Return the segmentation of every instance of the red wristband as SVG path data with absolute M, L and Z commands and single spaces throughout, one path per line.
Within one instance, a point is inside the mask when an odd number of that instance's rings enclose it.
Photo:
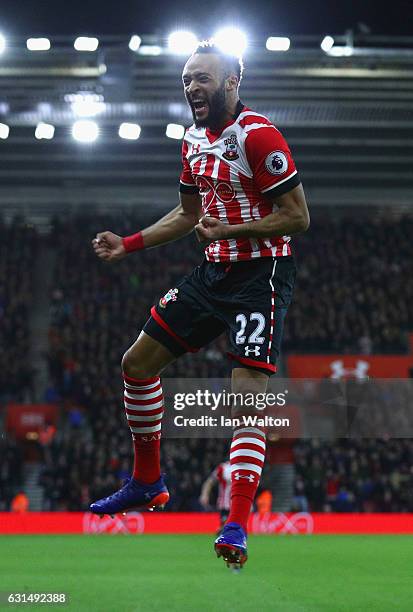
M 123 245 L 127 253 L 129 253 L 140 250 L 144 249 L 144 243 L 143 239 L 142 232 L 138 232 L 138 233 L 128 236 L 122 238 Z

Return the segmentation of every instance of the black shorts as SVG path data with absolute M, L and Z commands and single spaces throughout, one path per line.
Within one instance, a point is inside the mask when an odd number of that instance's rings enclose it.
M 232 350 L 227 355 L 235 361 L 234 367 L 244 366 L 258 369 L 270 375 L 276 371 L 276 362 L 279 354 L 284 320 L 292 295 L 296 273 L 296 266 L 292 256 L 278 258 L 266 258 L 234 263 L 214 263 L 205 261 L 168 292 L 151 311 L 151 316 L 143 328 L 145 332 L 168 348 L 174 355 L 179 356 L 189 351 L 194 353 L 227 330 Z

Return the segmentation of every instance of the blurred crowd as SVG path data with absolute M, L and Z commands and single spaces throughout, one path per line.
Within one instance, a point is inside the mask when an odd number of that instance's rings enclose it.
M 367 211 L 360 211 L 356 214 L 333 217 L 330 213 L 313 215 L 311 230 L 294 240 L 296 257 L 298 262 L 298 273 L 293 302 L 288 313 L 283 341 L 284 351 L 307 352 L 324 352 L 365 354 L 380 353 L 408 353 L 408 332 L 413 330 L 413 310 L 411 306 L 413 295 L 413 219 L 410 215 L 394 219 L 388 214 Z
M 20 401 L 32 399 L 34 379 L 34 370 L 29 358 L 30 352 L 30 335 L 29 318 L 31 302 L 33 295 L 33 273 L 36 254 L 38 237 L 35 228 L 29 225 L 20 217 L 16 217 L 13 221 L 7 223 L 0 218 L 0 231 L 1 235 L 0 248 L 0 402 L 10 399 Z
M 8 510 L 16 493 L 23 487 L 23 461 L 24 460 L 22 447 L 11 436 L 5 437 L 0 435 L 0 512 Z
M 131 460 L 131 436 L 124 419 L 114 412 L 120 407 L 118 401 L 116 405 L 102 404 L 102 415 L 94 428 L 69 426 L 56 437 L 51 446 L 40 477 L 40 483 L 44 488 L 44 510 L 87 510 L 91 501 L 112 494 L 130 476 Z M 171 493 L 171 499 L 167 506 L 167 511 L 202 511 L 199 498 L 203 481 L 216 466 L 217 460 L 223 460 L 228 442 L 219 440 L 179 440 L 165 439 L 162 443 L 162 472 L 166 474 L 166 481 Z
M 355 439 L 344 439 L 334 443 L 316 440 L 302 440 L 296 443 L 294 451 L 296 472 L 294 509 L 303 511 L 326 512 L 413 512 L 413 440 L 409 439 L 377 440 Z
M 51 235 L 56 257 L 51 303 L 48 362 L 50 383 L 44 399 L 60 403 L 62 416 L 57 433 L 44 453 L 40 483 L 44 489 L 44 510 L 86 510 L 90 501 L 113 492 L 130 473 L 132 445 L 123 410 L 120 368 L 121 356 L 138 335 L 153 305 L 203 258 L 202 250 L 192 236 L 178 242 L 131 256 L 113 266 L 97 260 L 90 243 L 96 232 L 109 229 L 123 236 L 140 227 L 136 215 L 130 214 L 109 216 L 90 214 L 53 221 Z M 412 218 L 370 217 L 368 221 L 361 216 L 336 219 L 314 215 L 311 232 L 294 239 L 298 270 L 295 298 L 286 319 L 283 350 L 305 352 L 407 353 L 407 332 L 413 330 L 413 286 L 411 237 L 413 228 Z M 369 441 L 328 442 L 300 441 L 295 448 L 296 474 L 294 508 L 318 511 L 413 511 L 413 502 L 408 491 L 412 484 L 413 448 L 409 441 Z M 9 246 L 0 265 L 6 288 L 0 295 L 0 317 L 6 313 L 6 331 L 19 329 L 19 352 L 10 342 L 11 336 L 3 335 L 0 375 L 5 378 L 8 392 L 18 394 L 31 379 L 23 355 L 29 351 L 27 308 L 31 290 L 29 269 L 36 243 L 35 233 L 23 225 L 9 229 Z M 168 510 L 201 510 L 198 498 L 203 480 L 228 453 L 228 440 L 163 440 L 162 461 L 173 494 Z M 185 355 L 166 369 L 165 377 L 201 378 L 227 377 L 231 368 L 226 356 L 227 340 L 224 335 L 199 354 Z M 15 243 L 23 245 L 13 257 Z

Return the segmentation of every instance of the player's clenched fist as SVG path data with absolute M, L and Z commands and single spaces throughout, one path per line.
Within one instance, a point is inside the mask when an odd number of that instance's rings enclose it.
M 121 237 L 109 231 L 96 234 L 96 238 L 91 241 L 95 252 L 98 257 L 108 262 L 117 261 L 124 258 L 127 254 L 124 247 L 123 242 Z
M 213 241 L 226 238 L 228 230 L 228 226 L 220 221 L 220 220 L 213 217 L 203 216 L 195 227 L 195 231 L 199 241 L 207 244 Z

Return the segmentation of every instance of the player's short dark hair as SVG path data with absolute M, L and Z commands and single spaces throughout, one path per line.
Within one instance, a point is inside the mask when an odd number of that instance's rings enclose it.
M 215 54 L 219 56 L 226 72 L 236 74 L 238 78 L 238 83 L 240 83 L 243 75 L 244 65 L 242 58 L 226 54 L 219 49 L 215 44 L 213 38 L 208 40 L 204 40 L 199 43 L 193 54 Z

